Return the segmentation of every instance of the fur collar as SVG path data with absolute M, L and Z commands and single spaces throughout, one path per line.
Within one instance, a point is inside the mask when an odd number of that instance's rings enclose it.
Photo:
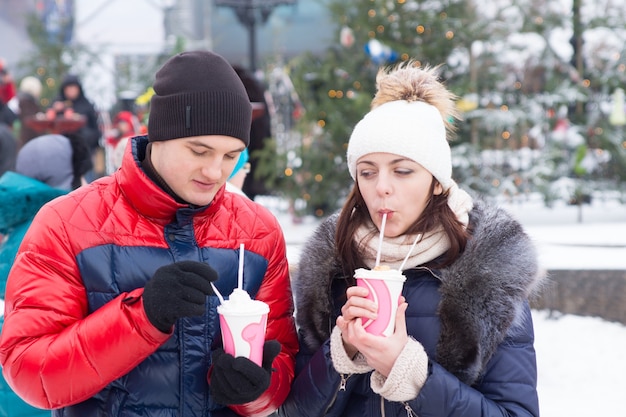
M 474 383 L 508 332 L 514 330 L 521 318 L 524 302 L 539 289 L 543 276 L 539 270 L 536 251 L 532 242 L 519 223 L 503 210 L 478 201 L 470 213 L 470 224 L 473 229 L 473 237 L 469 240 L 464 252 L 455 263 L 437 272 L 441 282 L 440 292 L 442 297 L 438 312 L 441 323 L 441 332 L 438 344 L 436 361 L 468 385 Z M 334 235 L 338 215 L 334 214 L 324 221 L 305 245 L 298 269 L 307 271 L 305 280 L 297 271 L 294 276 L 294 290 L 298 311 L 297 320 L 306 348 L 315 350 L 329 337 L 333 324 L 332 314 L 333 308 L 330 289 L 332 279 L 339 276 L 341 270 L 334 255 Z

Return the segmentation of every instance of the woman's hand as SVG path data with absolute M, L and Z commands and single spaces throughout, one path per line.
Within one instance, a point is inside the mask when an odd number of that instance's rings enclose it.
M 366 298 L 369 292 L 366 288 L 356 286 L 348 287 L 346 292 L 347 300 L 341 310 L 342 315 L 337 318 L 336 324 L 341 331 L 345 350 L 349 357 L 353 358 L 358 351 L 356 347 L 348 341 L 346 337 L 348 330 L 348 325 L 357 319 L 363 318 L 368 319 L 375 319 L 377 316 L 377 304 Z
M 388 337 L 372 335 L 366 331 L 362 324 L 364 320 L 376 319 L 376 303 L 366 298 L 368 289 L 354 286 L 347 289 L 348 298 L 342 309 L 342 316 L 338 317 L 336 323 L 341 331 L 345 349 L 347 354 L 352 357 L 359 351 L 366 359 L 368 364 L 384 376 L 388 376 L 397 358 L 408 341 L 406 326 L 405 313 L 408 306 L 404 297 L 400 297 L 395 319 L 395 332 Z
M 406 327 L 405 313 L 408 305 L 405 301 L 404 297 L 401 296 L 395 318 L 395 328 L 394 333 L 387 337 L 373 335 L 367 332 L 363 327 L 360 319 L 356 320 L 353 324 L 348 327 L 356 339 L 355 345 L 360 353 L 366 358 L 368 364 L 387 378 L 396 361 L 408 341 L 408 337 Z M 347 339 L 352 340 L 350 335 Z

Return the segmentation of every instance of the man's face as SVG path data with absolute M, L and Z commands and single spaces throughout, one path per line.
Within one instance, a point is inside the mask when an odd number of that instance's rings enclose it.
M 199 206 L 203 206 L 211 203 L 219 188 L 223 186 L 237 162 L 240 154 L 246 147 L 241 140 L 229 136 L 213 135 L 207 135 L 152 142 L 151 161 L 157 172 L 177 195 L 189 203 Z

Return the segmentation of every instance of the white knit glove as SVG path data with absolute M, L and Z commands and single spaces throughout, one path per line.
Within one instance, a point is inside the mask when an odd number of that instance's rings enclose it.
M 367 364 L 365 357 L 358 352 L 354 359 L 352 359 L 346 354 L 340 329 L 336 326 L 335 326 L 332 331 L 330 339 L 330 348 L 331 358 L 333 362 L 333 365 L 336 371 L 341 374 L 361 374 L 369 372 L 373 370 L 373 368 Z
M 386 379 L 383 375 L 376 371 L 372 373 L 370 380 L 372 390 L 389 401 L 403 402 L 416 398 L 419 392 L 425 383 L 428 376 L 428 357 L 421 343 L 410 337 L 408 342 L 396 360 L 388 377 Z

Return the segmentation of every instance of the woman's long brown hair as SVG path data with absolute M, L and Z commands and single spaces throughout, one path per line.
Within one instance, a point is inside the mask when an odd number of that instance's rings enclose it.
M 440 224 L 450 241 L 450 247 L 444 255 L 430 262 L 427 266 L 435 268 L 441 268 L 453 263 L 464 250 L 470 233 L 458 219 L 448 205 L 448 191 L 436 196 L 434 192 L 437 181 L 433 178 L 429 192 L 431 196 L 423 212 L 412 226 L 404 234 L 426 233 L 435 230 Z M 335 238 L 336 242 L 336 255 L 340 262 L 345 276 L 352 282 L 352 276 L 355 269 L 365 267 L 362 256 L 354 239 L 357 229 L 371 220 L 367 207 L 356 181 L 342 209 L 338 220 Z

